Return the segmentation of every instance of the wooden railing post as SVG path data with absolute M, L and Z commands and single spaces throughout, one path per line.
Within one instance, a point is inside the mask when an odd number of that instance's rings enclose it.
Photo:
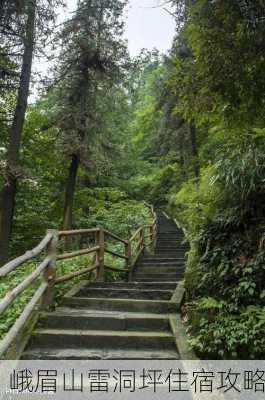
M 97 251 L 96 256 L 96 261 L 98 266 L 97 271 L 97 281 L 101 281 L 100 282 L 104 281 L 104 251 L 105 253 L 104 245 L 105 247 L 104 229 L 101 227 L 100 227 L 96 237 L 96 245 L 100 247 L 99 248 Z
M 127 257 L 126 262 L 126 267 L 130 269 L 131 263 L 132 251 L 131 242 L 129 239 L 125 245 L 125 256 Z
M 153 225 L 150 225 L 150 240 L 153 246 L 154 242 L 154 229 Z
M 144 250 L 145 246 L 145 228 L 143 227 L 140 232 L 141 238 L 140 236 L 141 245 L 141 249 Z
M 156 241 L 157 235 L 157 224 L 155 221 L 154 224 L 152 226 L 153 236 L 153 238 L 154 246 Z
M 42 306 L 46 308 L 49 307 L 53 306 L 54 302 L 54 289 L 56 277 L 56 269 L 57 249 L 59 236 L 57 230 L 49 230 L 46 232 L 52 234 L 52 238 L 50 242 L 47 247 L 47 254 L 50 258 L 50 261 L 48 265 L 45 269 L 43 273 L 43 279 L 47 282 L 48 286 L 42 298 Z

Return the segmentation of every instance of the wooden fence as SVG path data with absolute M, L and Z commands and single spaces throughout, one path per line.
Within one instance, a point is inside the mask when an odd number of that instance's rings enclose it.
M 129 240 L 125 240 L 101 227 L 90 229 L 70 230 L 66 231 L 48 230 L 46 235 L 42 241 L 33 249 L 27 252 L 23 255 L 9 262 L 0 269 L 0 278 L 4 278 L 8 279 L 8 275 L 20 267 L 25 263 L 38 257 L 44 258 L 31 273 L 20 283 L 10 291 L 6 295 L 0 302 L 0 315 L 4 313 L 13 303 L 18 296 L 27 289 L 42 275 L 43 280 L 31 299 L 0 344 L 0 358 L 7 350 L 24 326 L 37 305 L 41 304 L 42 308 L 52 307 L 54 303 L 56 285 L 65 282 L 82 275 L 88 274 L 94 271 L 97 281 L 101 282 L 105 280 L 105 272 L 108 270 L 128 274 L 129 280 L 137 260 L 146 247 L 155 244 L 157 233 L 157 217 L 152 206 L 150 206 L 152 215 L 152 223 L 141 227 L 133 234 Z M 92 265 L 64 276 L 57 276 L 56 271 L 56 262 L 60 260 L 66 260 L 76 258 L 84 255 L 94 255 Z M 59 253 L 60 244 L 76 236 L 89 237 L 89 242 L 94 244 L 88 247 L 69 252 Z M 106 264 L 106 254 L 125 260 L 123 268 L 117 268 Z M 121 244 L 125 251 L 119 253 L 108 248 L 108 239 Z

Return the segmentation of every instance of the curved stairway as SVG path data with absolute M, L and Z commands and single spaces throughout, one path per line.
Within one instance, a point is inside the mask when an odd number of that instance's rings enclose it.
M 49 313 L 40 322 L 30 341 L 29 345 L 23 357 L 25 359 L 180 359 L 175 336 L 169 317 L 179 312 L 179 304 L 173 299 L 177 296 L 175 291 L 178 281 L 182 280 L 185 267 L 185 254 L 188 249 L 188 245 L 183 243 L 184 237 L 173 221 L 168 219 L 161 212 L 158 216 L 158 231 L 156 247 L 153 254 L 144 254 L 139 259 L 130 282 L 102 282 L 86 283 L 76 287 L 65 296 L 61 306 L 54 311 Z

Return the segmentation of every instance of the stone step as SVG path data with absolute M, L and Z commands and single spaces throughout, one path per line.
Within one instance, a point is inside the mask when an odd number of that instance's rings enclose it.
M 164 240 L 181 240 L 181 241 L 185 239 L 184 235 L 180 235 L 175 233 L 159 232 L 158 231 L 157 237 L 158 241 L 159 239 Z
M 175 268 L 175 270 L 185 270 L 185 263 L 176 263 L 164 262 L 166 263 L 161 262 L 157 262 L 153 261 L 155 262 L 150 262 L 139 264 L 137 265 L 137 269 L 139 270 L 142 268 L 146 268 L 153 267 L 151 268 L 161 269 L 161 272 L 165 271 L 165 268 Z
M 115 312 L 86 309 L 77 309 L 68 307 L 60 307 L 54 312 L 49 313 L 40 321 L 40 326 L 50 329 L 76 329 L 99 330 L 110 330 L 131 331 L 135 330 L 146 331 L 169 331 L 170 329 L 168 315 L 160 315 L 144 313 Z
M 167 277 L 161 277 L 157 278 L 141 278 L 140 281 L 145 283 L 152 282 L 157 282 L 161 283 L 166 282 L 170 280 L 170 281 L 175 283 L 177 286 L 177 284 L 181 279 L 182 281 L 182 276 L 181 278 L 173 277 L 175 278 L 170 278 L 170 279 Z
M 183 236 L 183 233 L 179 231 L 172 226 L 162 226 L 160 227 L 159 227 L 158 231 L 158 235 L 162 234 L 166 234 L 170 235 L 168 234 L 179 236 Z
M 155 251 L 154 254 L 157 257 L 162 259 L 163 258 L 175 258 L 173 257 L 180 258 L 184 258 L 185 256 L 185 252 L 171 251 L 159 250 L 161 251 Z
M 126 298 L 133 299 L 161 299 L 166 300 L 170 298 L 173 292 L 170 290 L 148 289 L 128 288 L 122 289 L 124 288 L 92 288 L 86 287 L 88 288 L 81 289 L 79 293 L 74 296 L 77 297 L 90 297 L 94 298 L 98 297 L 113 298 L 128 299 Z
M 159 350 L 153 349 L 147 350 L 143 349 L 139 350 L 124 349 L 126 350 L 108 349 L 101 349 L 93 348 L 89 349 L 79 348 L 68 348 L 64 349 L 55 347 L 51 348 L 41 348 L 35 347 L 35 348 L 24 353 L 23 358 L 25 360 L 118 360 L 122 359 L 129 360 L 176 360 L 180 358 L 176 350 Z
M 98 298 L 76 297 L 65 297 L 63 300 L 63 306 L 71 307 L 76 308 L 89 308 L 94 310 L 117 311 L 122 311 L 146 313 L 168 313 L 169 309 L 169 305 L 168 301 L 164 300 L 152 300 L 120 299 Z M 163 281 L 172 282 L 171 278 Z M 152 282 L 152 278 L 147 281 Z
M 169 281 L 172 279 L 178 279 L 183 277 L 184 273 L 182 272 L 175 271 L 174 273 L 167 273 L 155 272 L 157 273 L 141 272 L 139 271 L 134 274 L 134 279 L 138 281 L 141 281 L 142 277 L 143 279 L 148 278 L 153 278 L 156 280 L 160 278 L 166 278 L 168 282 Z
M 189 247 L 189 245 L 183 241 L 181 240 L 171 240 L 159 239 L 156 241 L 156 245 L 168 246 L 172 246 L 185 247 Z
M 176 251 L 184 253 L 186 252 L 186 249 L 176 245 L 157 245 L 155 248 L 155 252 L 158 252 L 162 250 L 163 252 L 163 250 L 167 251 L 172 252 Z
M 154 282 L 147 283 L 135 282 L 90 282 L 84 287 L 91 288 L 120 288 L 124 289 L 131 288 L 135 288 L 149 290 L 149 289 L 153 290 L 155 289 L 170 290 L 174 290 L 175 288 L 175 284 L 170 282 L 165 282 L 162 286 Z
M 179 271 L 184 271 L 185 269 L 185 264 L 183 263 L 159 263 L 156 262 L 152 263 L 148 263 L 140 264 L 136 266 L 136 270 L 140 272 L 141 271 L 144 269 L 145 269 L 150 272 L 150 269 L 153 269 L 162 273 L 172 272 Z
M 186 259 L 183 257 L 160 257 L 156 255 L 152 255 L 152 256 L 145 257 L 142 261 L 140 260 L 139 264 L 143 265 L 147 264 L 151 264 L 153 263 L 158 264 L 162 264 L 167 265 L 165 264 L 178 265 L 182 265 L 186 263 Z
M 190 248 L 184 245 L 178 244 L 177 243 L 171 244 L 161 244 L 157 243 L 157 246 L 156 244 L 155 249 L 159 249 L 163 248 L 167 249 L 176 250 L 176 249 L 180 251 L 186 252 L 190 250 Z
M 159 241 L 169 243 L 176 243 L 176 242 L 180 243 L 184 242 L 182 243 L 188 244 L 187 240 L 185 243 L 185 236 L 183 236 L 183 235 L 176 238 L 173 234 L 173 236 L 169 235 L 167 237 L 163 234 L 157 236 L 156 241 L 159 242 Z
M 175 231 L 171 231 L 171 232 L 167 230 L 158 230 L 157 234 L 157 238 L 168 238 L 172 240 L 176 238 L 180 239 L 184 238 L 184 234 L 183 233 L 179 233 Z
M 158 233 L 161 232 L 169 233 L 173 233 L 181 235 L 185 234 L 182 231 L 175 226 L 177 225 L 171 224 L 158 224 Z
M 150 254 L 147 256 L 143 258 L 138 260 L 137 264 L 148 263 L 152 262 L 159 263 L 167 263 L 167 262 L 172 264 L 175 263 L 176 265 L 186 263 L 186 259 L 187 259 L 183 254 L 179 255 L 171 255 L 171 253 L 168 257 L 164 252 L 161 256 L 159 254 L 153 253 L 155 254 Z
M 171 257 L 172 253 L 174 257 L 179 258 L 184 258 L 188 250 L 169 249 L 155 249 L 154 254 L 157 257 L 160 253 L 163 257 L 165 254 L 169 254 Z
M 176 257 L 184 257 L 186 253 L 186 251 L 174 249 L 155 249 L 154 254 L 155 255 L 157 256 L 161 254 L 163 257 L 163 255 L 167 255 L 172 256 L 172 255 Z
M 174 253 L 181 255 L 186 253 L 186 251 L 185 249 L 181 249 L 176 246 L 172 247 L 166 247 L 162 246 L 164 247 L 156 247 L 154 252 L 155 254 L 159 253 L 163 253 L 166 252 L 171 254 Z
M 146 266 L 142 266 L 138 267 L 135 271 L 135 273 L 150 274 L 150 273 L 153 274 L 157 273 L 161 274 L 174 273 L 182 273 L 185 271 L 185 267 L 183 266 L 158 266 L 148 265 Z
M 175 343 L 173 335 L 170 333 L 161 331 L 157 332 L 147 331 L 118 331 L 74 329 L 38 329 L 32 338 L 32 346 L 42 348 L 53 346 L 59 348 L 71 347 L 84 348 L 98 348 L 102 349 L 106 348 L 123 349 L 133 349 L 137 350 L 142 349 L 146 349 L 175 350 Z

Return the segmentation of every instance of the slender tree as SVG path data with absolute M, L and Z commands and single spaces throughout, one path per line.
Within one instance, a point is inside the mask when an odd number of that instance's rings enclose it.
M 189 124 L 189 129 L 191 146 L 191 150 L 193 158 L 194 170 L 195 177 L 198 179 L 199 178 L 200 170 L 200 166 L 198 156 L 197 134 L 197 132 L 195 127 L 193 124 Z
M 0 14 L 1 27 L 0 28 L 0 37 L 2 41 L 0 48 L 0 68 L 1 74 L 0 87 L 3 91 L 13 89 L 17 89 L 17 93 L 10 130 L 7 149 L 6 165 L 3 174 L 4 178 L 4 182 L 0 198 L 0 265 L 7 260 L 9 251 L 15 205 L 18 178 L 24 175 L 20 166 L 20 152 L 24 122 L 27 108 L 31 78 L 33 57 L 45 44 L 46 39 L 50 36 L 52 31 L 50 23 L 55 21 L 54 10 L 57 5 L 61 3 L 61 0 L 15 0 L 10 2 L 2 1 L 1 5 Z M 7 59 L 10 65 L 7 64 Z
M 66 181 L 63 222 L 63 229 L 71 229 L 73 222 L 73 214 L 74 196 L 78 171 L 80 164 L 87 166 L 91 165 L 91 147 L 96 128 L 100 123 L 101 118 L 97 103 L 97 98 L 104 98 L 104 91 L 108 91 L 121 72 L 121 61 L 126 54 L 126 48 L 121 39 L 123 28 L 121 17 L 126 1 L 120 0 L 111 1 L 103 0 L 85 0 L 79 1 L 77 9 L 73 18 L 66 22 L 61 34 L 61 43 L 62 49 L 59 63 L 56 74 L 56 79 L 59 83 L 58 91 L 60 110 L 58 117 L 58 125 L 60 129 L 64 152 L 70 159 L 70 165 Z
M 3 189 L 1 195 L 1 210 L 0 233 L 0 259 L 2 263 L 7 259 L 8 255 L 9 241 L 11 234 L 17 184 L 17 179 L 19 175 L 19 151 L 21 143 L 22 134 L 29 93 L 29 89 L 31 73 L 33 53 L 34 46 L 36 9 L 36 0 L 32 0 L 28 2 L 26 9 L 26 17 L 27 19 L 25 32 L 24 49 L 19 87 L 15 111 L 12 126 L 10 132 L 10 137 L 7 155 L 6 175 Z

